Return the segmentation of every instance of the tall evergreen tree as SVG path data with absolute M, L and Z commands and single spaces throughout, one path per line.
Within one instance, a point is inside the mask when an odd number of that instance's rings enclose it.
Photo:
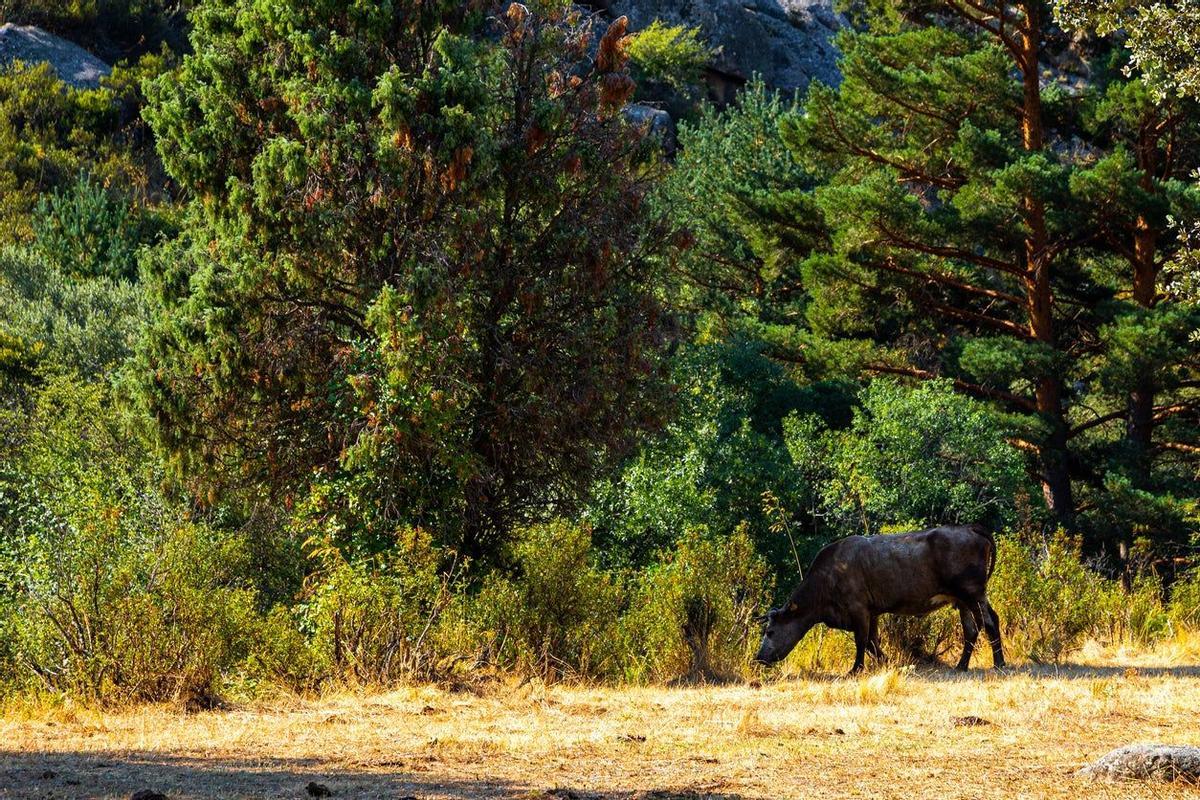
M 621 115 L 634 83 L 627 74 L 623 18 L 610 27 L 593 52 L 589 22 L 563 3 L 514 4 L 487 17 L 474 3 L 210 0 L 194 11 L 193 52 L 177 73 L 155 84 L 149 116 L 167 169 L 193 196 L 185 236 L 160 258 L 158 318 L 142 349 L 138 395 L 158 423 L 159 438 L 185 478 L 261 487 L 305 507 L 337 541 L 377 546 L 401 523 L 424 524 L 477 557 L 488 555 L 511 525 L 577 498 L 598 470 L 658 417 L 654 391 L 662 329 L 649 254 L 657 244 L 641 202 L 655 173 L 652 142 Z

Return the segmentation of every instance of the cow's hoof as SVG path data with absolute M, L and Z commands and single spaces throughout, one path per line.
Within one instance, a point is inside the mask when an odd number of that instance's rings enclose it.
M 965 673 L 969 671 L 969 666 L 964 664 L 959 664 L 955 666 L 955 671 Z

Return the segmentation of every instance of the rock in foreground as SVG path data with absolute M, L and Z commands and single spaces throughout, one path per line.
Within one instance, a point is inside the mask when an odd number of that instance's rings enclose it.
M 1167 782 L 1200 783 L 1200 747 L 1164 745 L 1138 744 L 1117 749 L 1078 771 L 1077 775 L 1096 778 L 1153 780 Z

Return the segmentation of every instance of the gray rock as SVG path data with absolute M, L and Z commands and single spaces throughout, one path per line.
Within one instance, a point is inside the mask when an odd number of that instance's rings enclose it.
M 709 45 L 719 50 L 711 66 L 718 81 L 723 77 L 736 86 L 758 73 L 770 87 L 786 90 L 803 89 L 814 79 L 833 85 L 839 81 L 837 63 L 838 53 L 831 40 L 844 21 L 834 10 L 832 0 L 607 0 L 601 4 L 612 15 L 629 15 L 632 30 L 642 29 L 656 19 L 672 25 L 682 24 L 700 28 Z
M 1075 773 L 1080 776 L 1096 778 L 1151 780 L 1169 782 L 1200 783 L 1200 747 L 1145 744 L 1134 744 L 1117 749 Z
M 30 64 L 48 62 L 62 81 L 78 88 L 94 88 L 98 86 L 101 78 L 111 73 L 111 67 L 81 47 L 35 26 L 20 26 L 9 23 L 0 26 L 0 67 L 17 60 Z
M 636 126 L 644 126 L 650 134 L 659 138 L 668 153 L 674 151 L 676 144 L 676 131 L 674 121 L 669 113 L 662 109 L 640 103 L 633 103 L 625 107 L 624 111 L 629 121 Z

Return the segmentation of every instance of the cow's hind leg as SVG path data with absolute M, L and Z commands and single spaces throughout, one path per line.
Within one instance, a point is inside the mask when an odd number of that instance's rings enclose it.
M 980 612 L 970 603 L 959 603 L 959 610 L 963 633 L 964 649 L 961 657 L 955 668 L 960 671 L 968 671 L 969 663 L 978 637 L 981 619 Z
M 998 615 L 988 601 L 984 599 L 981 603 L 982 608 L 983 626 L 987 634 L 992 651 L 993 659 L 993 667 L 1002 669 L 1006 664 L 1003 653 Z

